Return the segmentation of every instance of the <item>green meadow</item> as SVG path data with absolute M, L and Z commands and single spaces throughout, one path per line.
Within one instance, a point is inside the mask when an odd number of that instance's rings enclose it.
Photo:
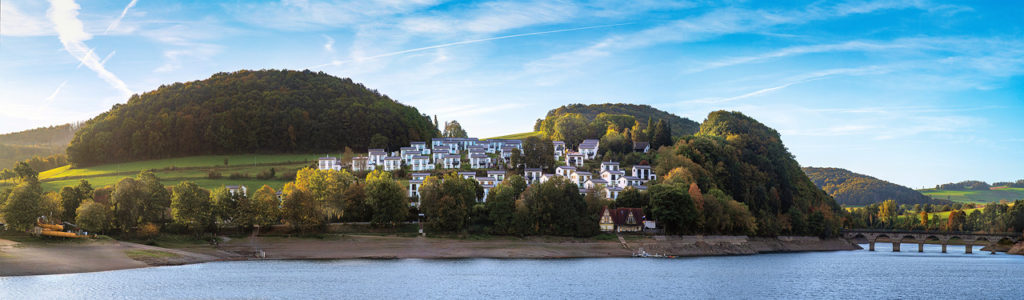
M 524 132 L 526 133 L 521 133 L 511 134 L 502 136 L 487 138 L 490 139 L 525 139 L 525 138 L 533 136 L 539 137 L 543 136 L 541 132 Z
M 919 190 L 922 194 L 934 199 L 947 199 L 955 202 L 966 203 L 987 203 L 998 202 L 1002 200 L 1012 201 L 1017 200 L 1024 199 L 1024 188 L 999 188 L 991 190 L 979 190 L 957 191 L 929 189 Z

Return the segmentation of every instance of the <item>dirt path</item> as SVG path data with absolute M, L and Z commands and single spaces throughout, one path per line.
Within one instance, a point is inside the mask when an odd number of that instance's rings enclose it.
M 87 241 L 71 243 L 54 243 L 24 244 L 0 238 L 0 276 L 14 276 L 92 272 L 146 267 L 160 265 L 173 265 L 194 263 L 218 260 L 215 256 L 125 242 L 113 241 Z M 125 252 L 132 250 L 158 251 L 172 254 L 141 261 L 130 258 Z

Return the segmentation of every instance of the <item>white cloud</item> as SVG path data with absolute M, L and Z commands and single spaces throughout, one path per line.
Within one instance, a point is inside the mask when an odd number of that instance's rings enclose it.
M 185 47 L 164 51 L 164 56 L 166 60 L 164 64 L 154 69 L 154 72 L 169 72 L 181 69 L 184 64 L 183 60 L 186 59 L 200 60 L 204 61 L 221 52 L 222 47 L 217 45 L 197 43 L 192 44 L 184 44 Z
M 60 40 L 67 52 L 80 61 L 87 67 L 96 72 L 99 77 L 121 93 L 124 98 L 128 97 L 133 93 L 123 81 L 104 67 L 99 58 L 84 42 L 92 38 L 90 34 L 85 32 L 83 24 L 77 17 L 80 6 L 72 0 L 50 0 L 51 7 L 47 12 L 48 17 L 54 25 L 54 29 L 58 34 Z
M 43 19 L 37 18 L 23 11 L 16 2 L 10 1 L 4 1 L 0 6 L 3 6 L 0 10 L 0 35 L 5 36 L 40 36 L 53 35 L 54 32 L 51 25 Z
M 104 34 L 105 34 L 114 29 L 118 27 L 118 26 L 122 20 L 126 15 L 128 13 L 129 9 L 135 6 L 138 0 L 131 0 L 129 4 L 125 7 L 119 16 L 113 21 L 111 23 L 104 32 Z
M 282 30 L 304 30 L 330 28 L 336 28 L 353 25 L 375 22 L 385 17 L 402 15 L 423 8 L 435 5 L 438 1 L 430 0 L 396 1 L 390 0 L 356 0 L 346 1 L 342 0 L 326 1 L 304 0 L 282 0 L 278 2 L 254 4 L 244 4 L 225 7 L 241 21 L 257 26 Z
M 49 103 L 53 101 L 63 88 L 64 88 L 68 81 L 64 80 L 48 97 L 45 98 L 45 102 Z
M 335 40 L 329 36 L 325 35 L 322 36 L 326 39 L 326 41 L 323 47 L 324 47 L 325 51 L 334 53 L 334 46 Z

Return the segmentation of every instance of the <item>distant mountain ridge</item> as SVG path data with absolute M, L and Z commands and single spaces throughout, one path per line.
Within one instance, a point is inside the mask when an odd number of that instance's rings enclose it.
M 54 155 L 61 155 L 65 154 L 66 148 L 72 139 L 80 124 L 68 124 L 44 127 L 10 133 L 0 134 L 0 169 L 5 168 L 10 168 L 17 162 L 26 160 L 36 156 L 43 157 Z
M 899 204 L 913 205 L 918 204 L 951 204 L 952 202 L 944 200 L 933 199 L 915 190 L 866 175 L 839 168 L 827 168 L 805 167 L 803 170 L 814 184 L 836 199 L 839 204 L 859 206 L 882 202 L 889 199 L 893 199 Z

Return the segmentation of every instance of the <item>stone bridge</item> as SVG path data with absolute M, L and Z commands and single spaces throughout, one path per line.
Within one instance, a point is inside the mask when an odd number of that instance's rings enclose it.
M 925 242 L 939 242 L 942 247 L 942 253 L 946 253 L 947 246 L 951 240 L 960 240 L 965 246 L 965 253 L 972 253 L 973 245 L 982 245 L 991 246 L 1003 240 L 1008 240 L 1012 242 L 1017 242 L 1022 240 L 1021 233 L 982 233 L 960 232 L 914 231 L 887 230 L 881 229 L 854 229 L 852 230 L 843 230 L 842 233 L 844 237 L 850 240 L 861 239 L 866 239 L 870 245 L 869 250 L 874 252 L 875 248 L 875 242 L 881 240 L 887 240 L 892 243 L 894 252 L 899 252 L 901 243 L 914 243 L 918 244 L 918 252 L 923 252 Z M 993 254 L 996 252 L 994 247 L 988 247 Z

